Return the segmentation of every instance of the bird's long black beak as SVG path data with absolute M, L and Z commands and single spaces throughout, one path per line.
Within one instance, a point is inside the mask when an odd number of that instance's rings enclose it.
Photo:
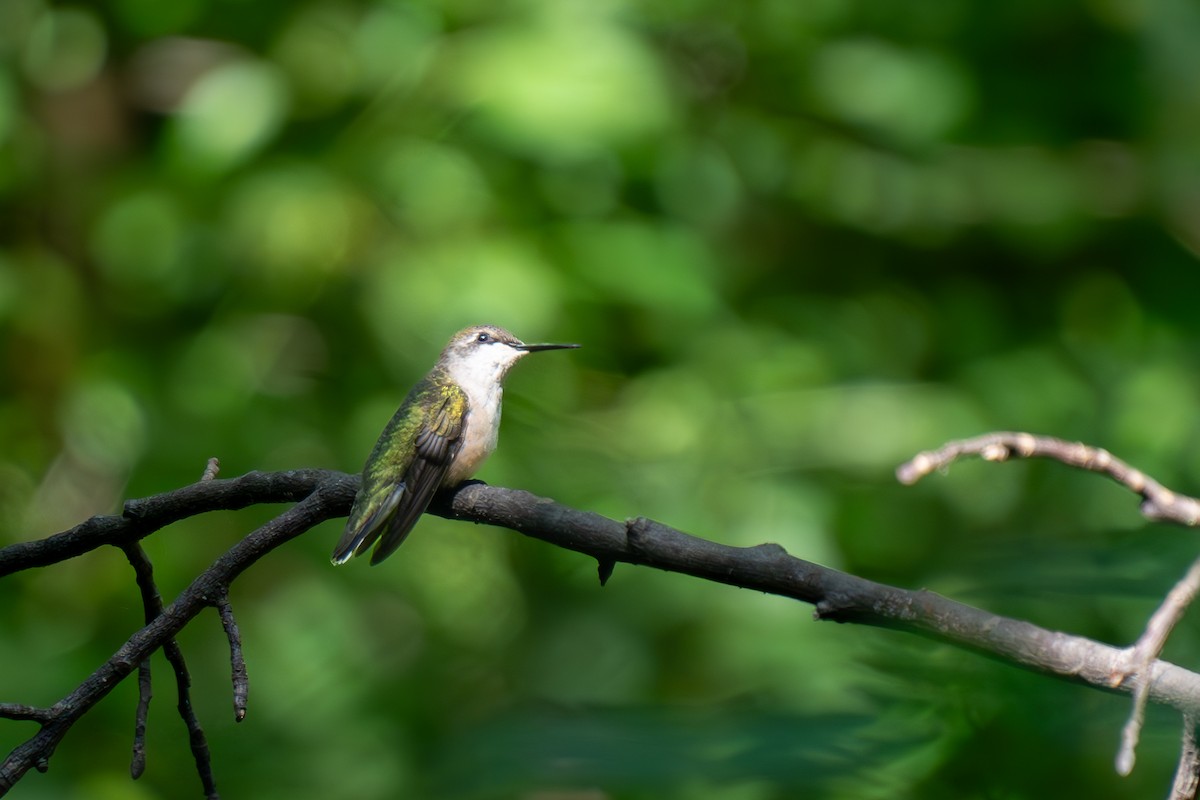
M 515 349 L 531 352 L 562 349 L 577 349 L 582 345 L 573 343 L 571 344 L 524 344 L 514 345 Z

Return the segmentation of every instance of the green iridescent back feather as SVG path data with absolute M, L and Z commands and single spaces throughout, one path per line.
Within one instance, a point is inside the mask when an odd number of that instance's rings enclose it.
M 380 540 L 370 563 L 377 563 L 397 548 L 422 514 L 441 483 L 458 449 L 468 406 L 464 391 L 437 371 L 415 385 L 382 432 L 364 467 L 362 485 L 354 501 L 344 533 L 334 550 L 332 560 L 341 563 L 366 551 L 376 540 Z

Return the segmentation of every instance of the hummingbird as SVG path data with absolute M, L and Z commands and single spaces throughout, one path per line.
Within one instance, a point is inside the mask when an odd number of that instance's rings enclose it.
M 578 348 L 579 344 L 526 344 L 502 327 L 477 324 L 453 335 L 431 371 L 413 387 L 381 434 L 365 464 L 360 488 L 355 497 L 344 532 L 333 551 L 331 562 L 339 565 L 366 551 L 378 540 L 370 561 L 373 566 L 386 558 L 400 546 L 439 488 L 455 486 L 471 477 L 497 447 L 504 377 L 516 362 L 531 352 Z

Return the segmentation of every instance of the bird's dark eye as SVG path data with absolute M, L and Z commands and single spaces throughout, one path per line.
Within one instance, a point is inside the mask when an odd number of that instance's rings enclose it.
M 492 339 L 491 335 L 485 332 L 477 334 L 476 340 L 481 343 L 487 343 L 493 340 Z

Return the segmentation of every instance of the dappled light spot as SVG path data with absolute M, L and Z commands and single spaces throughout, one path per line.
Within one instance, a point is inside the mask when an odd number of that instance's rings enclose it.
M 107 51 L 106 32 L 99 20 L 91 12 L 78 8 L 47 9 L 38 15 L 25 44 L 23 65 L 28 76 L 40 87 L 53 91 L 63 91 L 77 88 L 94 79 L 103 66 Z
M 173 120 L 169 139 L 170 155 L 175 168 L 182 173 L 204 177 L 214 177 L 250 159 L 276 135 L 284 122 L 288 104 L 288 88 L 278 69 L 269 63 L 245 59 L 218 66 L 204 75 L 189 89 L 181 107 Z

